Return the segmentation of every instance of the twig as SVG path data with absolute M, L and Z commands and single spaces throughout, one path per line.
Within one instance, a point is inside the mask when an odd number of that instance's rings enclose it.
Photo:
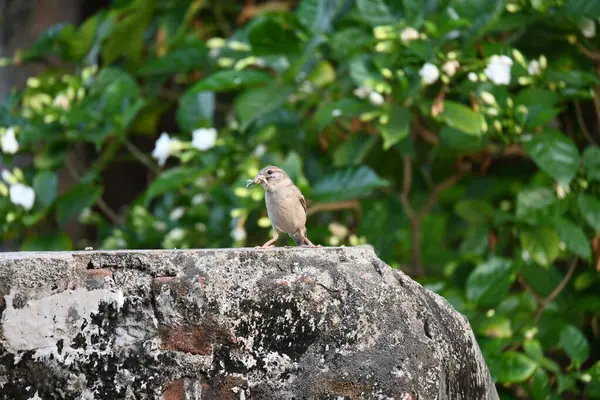
M 409 156 L 403 156 L 403 188 L 400 197 L 401 204 L 402 204 L 409 219 L 414 219 L 415 213 L 408 199 L 408 195 L 409 195 L 412 184 L 412 164 L 411 160 Z
M 99 197 L 97 201 L 98 206 L 104 213 L 107 218 L 114 224 L 120 224 L 119 218 L 115 211 L 113 211 L 107 203 L 100 197 Z M 73 162 L 68 155 L 65 159 L 65 165 L 69 173 L 74 180 L 79 181 L 80 179 L 80 175 L 73 163 Z
M 575 99 L 574 103 L 576 114 L 577 120 L 582 132 L 586 139 L 590 144 L 596 144 L 595 140 L 594 140 L 589 131 L 585 123 L 579 102 Z
M 400 196 L 400 201 L 405 211 L 411 226 L 411 247 L 413 262 L 415 266 L 416 274 L 423 275 L 423 267 L 421 249 L 421 228 L 422 222 L 425 217 L 438 200 L 441 193 L 453 186 L 463 177 L 465 172 L 462 171 L 457 174 L 434 186 L 432 193 L 428 199 L 427 203 L 416 213 L 409 200 L 409 195 L 412 184 L 412 160 L 407 156 L 403 156 L 403 188 Z
M 149 157 L 140 150 L 127 138 L 123 138 L 123 142 L 130 153 L 138 160 L 157 175 L 160 171 L 159 168 L 155 165 Z
M 592 50 L 588 49 L 580 43 L 577 43 L 576 46 L 585 56 L 591 59 L 596 61 L 600 61 L 600 53 L 596 52 Z
M 570 279 L 574 272 L 578 263 L 577 259 L 573 259 L 565 276 L 552 292 L 544 299 L 539 302 L 539 307 L 533 319 L 537 322 L 541 316 L 547 305 L 553 301 L 560 293 L 564 288 Z
M 430 211 L 437 201 L 442 193 L 443 192 L 452 187 L 464 176 L 464 172 L 462 171 L 457 174 L 448 178 L 441 183 L 435 186 L 432 193 L 427 202 L 425 206 L 420 210 L 419 214 L 419 218 L 423 219 L 426 214 Z
M 349 209 L 360 210 L 360 205 L 358 200 L 350 200 L 348 201 L 335 202 L 327 203 L 318 203 L 310 206 L 307 211 L 307 216 L 320 212 L 325 211 L 333 211 L 345 209 Z

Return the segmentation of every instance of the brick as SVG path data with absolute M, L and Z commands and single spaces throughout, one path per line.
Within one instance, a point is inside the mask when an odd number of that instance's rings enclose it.
M 179 379 L 172 381 L 167 385 L 165 390 L 163 393 L 163 400 L 186 400 L 184 385 L 184 379 Z
M 221 344 L 231 340 L 230 335 L 221 327 L 215 322 L 211 321 L 199 326 L 185 326 L 169 327 L 162 324 L 159 329 L 161 340 L 161 349 L 179 351 L 197 355 L 211 355 L 214 344 Z
M 110 269 L 90 269 L 85 271 L 88 277 L 98 277 L 102 278 L 107 277 L 111 277 L 112 279 L 113 273 Z

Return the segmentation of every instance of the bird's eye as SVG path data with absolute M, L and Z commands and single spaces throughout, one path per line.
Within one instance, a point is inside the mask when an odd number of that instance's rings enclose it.
M 268 170 L 267 172 L 270 176 L 273 172 L 272 170 Z

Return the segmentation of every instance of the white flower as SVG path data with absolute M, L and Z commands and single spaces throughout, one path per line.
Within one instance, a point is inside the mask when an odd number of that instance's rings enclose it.
M 419 74 L 423 82 L 428 85 L 431 84 L 435 83 L 439 78 L 439 72 L 438 67 L 431 63 L 427 63 L 423 65 L 424 66 L 420 69 Z
M 26 210 L 28 211 L 32 208 L 35 201 L 35 191 L 30 187 L 20 183 L 16 183 L 11 185 L 9 191 L 10 200 L 13 204 L 22 206 Z
M 595 37 L 596 33 L 596 26 L 594 21 L 590 19 L 586 18 L 585 18 L 579 23 L 579 28 L 584 37 L 588 38 L 592 38 Z
M 484 72 L 487 77 L 494 83 L 497 85 L 508 85 L 511 80 L 511 69 L 513 62 L 511 58 L 507 56 L 503 55 L 499 56 L 498 55 L 494 55 L 490 57 L 489 62 Z
M 19 145 L 16 139 L 15 131 L 14 127 L 9 127 L 1 138 L 0 141 L 0 145 L 3 153 L 10 154 L 14 154 L 19 150 Z
M 13 176 L 9 171 L 5 169 L 6 170 L 2 170 L 1 175 L 2 179 L 8 184 L 15 183 L 16 181 L 13 177 Z
M 442 66 L 442 70 L 448 77 L 452 77 L 456 72 L 458 69 L 460 65 L 458 61 L 456 60 L 449 60 Z
M 406 43 L 410 41 L 419 39 L 419 32 L 415 29 L 411 27 L 406 27 L 400 34 L 400 38 L 402 42 Z
M 176 221 L 182 217 L 185 213 L 185 208 L 183 207 L 177 207 L 172 210 L 169 216 L 169 217 L 172 221 Z
M 446 38 L 449 40 L 453 40 L 459 38 L 462 34 L 460 30 L 452 30 L 446 34 Z
M 206 200 L 206 196 L 202 194 L 196 194 L 192 199 L 191 201 L 193 205 L 198 205 L 203 204 Z
M 369 101 L 374 105 L 380 105 L 384 103 L 385 101 L 384 97 L 379 93 L 375 91 L 373 91 L 369 93 Z
M 447 12 L 449 16 L 452 20 L 457 20 L 460 18 L 458 14 L 454 8 L 450 7 L 448 7 Z
M 171 139 L 167 133 L 163 132 L 155 143 L 155 147 L 152 153 L 152 157 L 156 159 L 160 167 L 163 167 L 168 157 L 173 154 L 176 148 L 175 144 L 178 142 L 176 139 Z
M 60 108 L 67 110 L 70 108 L 70 100 L 68 96 L 64 94 L 59 94 L 61 95 L 56 96 L 53 102 L 53 105 Z
M 484 102 L 490 105 L 494 105 L 496 104 L 496 100 L 494 96 L 490 93 L 485 91 L 481 91 L 480 96 Z
M 184 238 L 185 234 L 185 230 L 181 228 L 175 228 L 170 231 L 169 231 L 167 235 L 167 239 L 173 242 L 178 241 Z
M 536 60 L 532 60 L 528 65 L 528 73 L 533 76 L 534 75 L 540 75 L 541 71 L 541 67 L 540 62 Z
M 473 82 L 477 82 L 478 78 L 477 74 L 474 72 L 469 72 L 468 77 L 469 80 Z
M 247 234 L 245 230 L 242 226 L 236 226 L 231 232 L 231 236 L 234 241 L 242 241 L 246 239 L 247 235 Z
M 371 89 L 367 87 L 363 86 L 354 89 L 353 94 L 357 97 L 362 99 L 366 98 L 371 91 Z
M 193 137 L 192 142 L 192 146 L 200 151 L 204 151 L 214 147 L 216 140 L 217 136 L 217 132 L 215 128 L 201 128 L 193 131 L 192 133 Z
M 266 146 L 263 144 L 258 144 L 254 151 L 254 155 L 258 158 L 262 157 L 266 152 Z
M 335 117 L 339 117 L 342 113 L 340 109 L 334 109 L 332 112 L 332 116 Z

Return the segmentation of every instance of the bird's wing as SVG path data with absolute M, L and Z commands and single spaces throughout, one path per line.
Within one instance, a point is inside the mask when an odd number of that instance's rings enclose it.
M 304 197 L 298 188 L 297 189 L 298 193 L 300 202 L 305 212 L 307 211 L 307 205 L 306 201 Z

